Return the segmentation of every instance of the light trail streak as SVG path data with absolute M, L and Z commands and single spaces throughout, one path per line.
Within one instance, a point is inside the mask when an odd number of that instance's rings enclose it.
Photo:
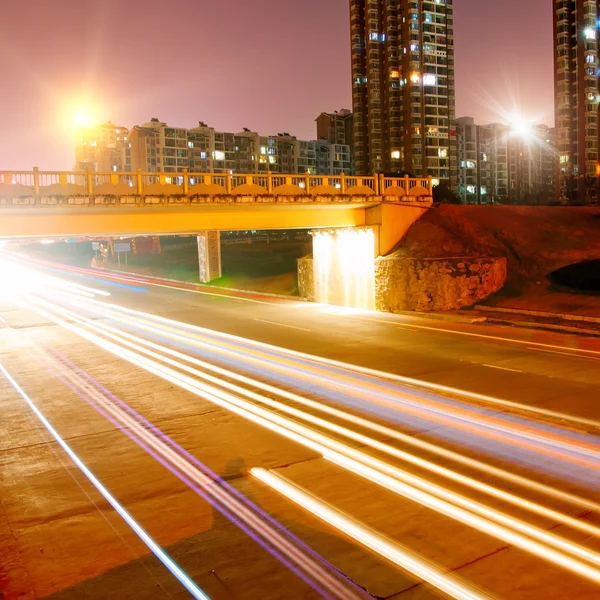
M 199 600 L 210 600 L 207 596 L 171 558 L 162 549 L 94 475 L 45 417 L 35 404 L 1 363 L 0 370 L 4 376 L 26 403 L 42 424 L 73 462 L 113 508 L 160 561 L 186 589 L 193 597 Z
M 500 470 L 486 464 L 440 448 L 437 446 L 400 433 L 354 416 L 347 412 L 328 407 L 320 403 L 312 403 L 310 406 L 361 425 L 383 433 L 387 436 L 395 438 L 435 453 L 451 458 L 469 466 L 485 470 L 489 473 L 554 496 L 589 508 L 593 510 L 598 510 L 598 505 L 580 497 L 560 492 L 552 488 Z M 261 388 L 272 393 L 276 393 L 292 400 L 306 403 L 310 402 L 301 397 L 283 392 L 277 388 L 263 384 L 255 380 L 250 380 L 231 371 L 221 371 L 208 363 L 200 362 L 181 353 L 157 345 L 119 330 L 110 329 L 120 336 L 135 340 L 138 344 L 147 345 L 168 353 L 179 358 L 217 372 Z M 139 328 L 152 332 L 152 326 L 143 323 L 138 323 Z M 169 333 L 164 334 L 171 338 L 178 339 L 176 335 Z M 201 345 L 197 342 L 191 341 L 192 345 Z M 106 315 L 113 314 L 108 312 L 102 312 Z
M 468 499 L 456 493 L 446 490 L 347 446 L 315 431 L 206 384 L 199 383 L 195 379 L 90 333 L 77 326 L 67 323 L 38 307 L 37 309 L 56 322 L 118 356 L 203 398 L 317 452 L 343 468 L 409 499 L 529 552 L 600 584 L 600 571 L 575 557 L 581 557 L 596 562 L 600 560 L 596 554 L 568 541 Z M 561 549 L 573 555 L 564 554 Z
M 290 534 L 280 525 L 273 527 L 275 522 L 240 494 L 232 494 L 233 488 L 227 485 L 214 473 L 184 450 L 168 436 L 143 418 L 126 404 L 112 395 L 106 395 L 89 382 L 81 381 L 80 376 L 72 373 L 59 362 L 40 353 L 51 366 L 51 372 L 60 372 L 65 384 L 168 469 L 176 476 L 273 555 L 324 598 L 332 600 L 370 599 L 369 595 L 346 579 L 342 579 L 334 568 L 321 557 L 298 540 L 291 538 Z M 71 363 L 71 368 L 78 368 Z
M 86 318 L 80 317 L 66 310 L 61 310 L 64 316 L 85 325 L 89 328 L 130 348 L 183 370 L 190 374 L 241 395 L 326 429 L 404 461 L 457 482 L 535 513 L 568 525 L 591 535 L 600 536 L 600 529 L 590 524 L 484 483 L 411 454 L 353 431 L 225 381 L 164 357 L 159 353 L 147 350 L 142 346 L 149 346 L 159 351 L 216 372 L 225 377 L 239 379 L 254 387 L 261 387 L 260 383 L 169 349 L 117 330 L 104 324 L 97 324 Z M 314 409 L 319 410 L 356 423 L 366 428 L 373 428 L 373 424 L 365 419 L 357 418 L 352 419 L 352 415 L 306 399 L 300 396 L 262 384 L 271 392 Z M 413 442 L 414 438 L 380 426 L 376 430 L 396 438 Z M 532 485 L 532 481 L 525 480 L 529 488 L 545 489 L 540 486 Z M 590 502 L 588 508 L 600 510 L 600 505 Z M 577 503 L 586 503 L 585 499 L 573 497 Z M 422 443 L 420 447 L 437 448 L 430 444 Z M 506 473 L 498 469 L 500 476 L 506 478 Z M 480 463 L 482 470 L 489 470 L 485 464 Z M 557 492 L 552 488 L 546 488 L 552 492 Z
M 418 390 L 426 389 L 452 397 L 462 397 L 485 403 L 509 408 L 520 411 L 537 414 L 555 419 L 592 427 L 600 428 L 600 421 L 540 408 L 535 406 L 527 405 L 455 388 L 390 373 L 322 357 L 315 356 L 281 347 L 277 347 L 254 340 L 250 340 L 226 333 L 172 320 L 161 316 L 142 312 L 118 305 L 109 304 L 96 300 L 89 301 L 101 309 L 110 311 L 113 317 L 126 324 L 131 321 L 131 316 L 154 322 L 166 327 L 175 327 L 205 336 L 211 336 L 217 339 L 222 339 L 236 343 L 243 347 L 255 347 L 274 354 L 286 356 L 314 365 L 320 365 L 357 373 L 379 380 L 397 382 Z M 258 360 L 271 360 L 271 356 L 257 354 Z M 128 318 L 119 317 L 117 313 L 124 313 Z M 213 339 L 211 346 L 216 345 Z M 174 332 L 167 328 L 167 332 Z
M 253 476 L 306 510 L 326 522 L 339 531 L 389 560 L 396 565 L 421 578 L 433 587 L 458 600 L 483 600 L 491 597 L 474 589 L 423 560 L 422 558 L 375 532 L 309 493 L 279 474 L 260 468 L 254 468 L 249 471 Z
M 468 432 L 504 443 L 513 445 L 518 439 L 519 447 L 534 452 L 538 451 L 538 444 L 543 444 L 547 455 L 563 461 L 567 461 L 589 468 L 596 468 L 596 463 L 589 461 L 600 459 L 600 453 L 595 446 L 582 442 L 574 443 L 557 436 L 537 432 L 529 425 L 524 426 L 511 422 L 501 421 L 497 418 L 478 414 L 474 418 L 469 411 L 460 407 L 452 407 L 447 404 L 440 404 L 439 400 L 420 396 L 416 402 L 414 396 L 397 389 L 393 398 L 386 397 L 390 390 L 378 384 L 362 383 L 366 387 L 367 399 L 397 410 L 401 407 L 403 412 L 447 426 L 452 419 L 455 427 L 460 427 Z M 343 389 L 348 393 L 353 393 L 358 383 L 342 375 L 329 372 L 314 366 L 307 377 L 311 378 L 318 374 L 320 385 L 335 391 Z M 271 356 L 257 353 L 254 357 L 247 354 L 245 360 L 259 367 L 268 361 L 272 370 L 280 370 L 285 367 L 296 372 L 299 368 L 290 361 L 279 360 L 283 365 L 274 364 Z M 98 301 L 91 301 L 105 308 L 111 306 Z M 168 335 L 177 335 L 173 329 L 167 329 Z M 214 349 L 214 342 L 203 342 Z M 127 324 L 128 320 L 118 319 Z M 237 352 L 234 348 L 227 352 Z M 574 456 L 566 452 L 575 452 Z

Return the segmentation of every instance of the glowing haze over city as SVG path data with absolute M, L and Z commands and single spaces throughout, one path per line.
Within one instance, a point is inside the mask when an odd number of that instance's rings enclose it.
M 26 168 L 32 163 L 48 169 L 70 169 L 73 165 L 72 130 L 74 126 L 107 119 L 130 128 L 155 116 L 175 126 L 192 127 L 199 119 L 221 130 L 240 131 L 243 126 L 268 135 L 286 131 L 302 139 L 315 138 L 314 118 L 321 112 L 351 107 L 349 21 L 348 0 L 305 0 L 202 2 L 191 3 L 175 0 L 166 8 L 159 0 L 104 1 L 97 4 L 66 0 L 57 3 L 35 0 L 27 4 L 33 18 L 25 20 L 19 2 L 6 3 L 3 10 L 0 40 L 0 67 L 4 82 L 0 105 L 0 161 L 4 168 Z M 457 116 L 472 115 L 479 122 L 508 121 L 512 115 L 521 113 L 528 119 L 553 125 L 552 48 L 552 13 L 546 0 L 455 0 L 455 25 Z

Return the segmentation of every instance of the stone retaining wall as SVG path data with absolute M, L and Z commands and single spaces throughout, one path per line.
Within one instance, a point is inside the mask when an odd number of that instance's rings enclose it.
M 301 257 L 297 262 L 298 270 L 298 286 L 299 296 L 305 298 L 310 302 L 315 302 L 315 290 L 313 262 L 313 256 Z
M 432 311 L 453 310 L 472 305 L 502 288 L 506 282 L 507 272 L 507 258 L 477 258 L 469 257 L 418 259 L 391 255 L 375 259 L 375 301 L 377 310 L 388 312 L 403 311 Z

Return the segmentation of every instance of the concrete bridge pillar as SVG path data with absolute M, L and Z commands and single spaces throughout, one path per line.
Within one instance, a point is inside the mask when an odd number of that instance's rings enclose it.
M 221 256 L 220 235 L 220 231 L 203 231 L 198 233 L 197 237 L 199 266 L 199 279 L 200 283 L 208 283 L 222 276 L 221 263 Z

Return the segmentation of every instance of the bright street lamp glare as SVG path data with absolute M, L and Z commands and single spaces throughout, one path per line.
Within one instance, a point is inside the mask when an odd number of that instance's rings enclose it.
M 75 126 L 80 127 L 87 127 L 91 125 L 91 119 L 89 113 L 83 111 L 79 111 L 74 114 L 73 118 L 73 122 Z
M 533 133 L 533 130 L 531 122 L 527 121 L 520 117 L 516 117 L 511 120 L 511 127 L 513 134 L 526 139 L 532 137 Z

